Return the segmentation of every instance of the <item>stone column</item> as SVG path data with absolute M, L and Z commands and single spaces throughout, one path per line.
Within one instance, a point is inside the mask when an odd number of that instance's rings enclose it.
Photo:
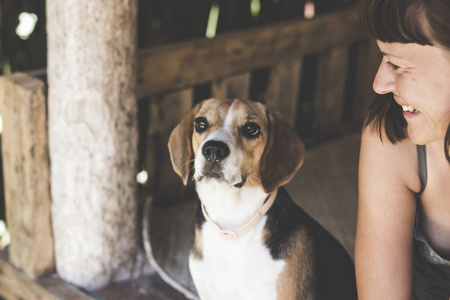
M 135 95 L 136 81 L 136 30 L 137 0 L 47 0 L 49 115 L 49 144 L 50 148 L 52 211 L 56 264 L 57 271 L 62 278 L 88 289 L 94 289 L 105 285 L 111 281 L 127 279 L 138 274 L 143 259 L 138 245 L 136 189 L 137 137 L 137 104 Z

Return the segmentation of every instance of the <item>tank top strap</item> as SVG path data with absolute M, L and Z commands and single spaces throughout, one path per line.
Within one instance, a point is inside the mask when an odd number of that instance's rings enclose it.
M 426 149 L 426 145 L 418 145 L 416 146 L 418 158 L 418 173 L 421 184 L 421 189 L 419 193 L 418 192 L 419 195 L 425 190 L 427 182 L 427 164 Z

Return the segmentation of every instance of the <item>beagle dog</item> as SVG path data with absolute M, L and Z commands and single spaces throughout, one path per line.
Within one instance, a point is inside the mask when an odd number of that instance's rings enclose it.
M 189 268 L 200 298 L 204 300 L 231 300 L 343 299 L 356 299 L 356 288 L 353 262 L 341 245 L 323 228 L 292 201 L 282 186 L 290 181 L 303 162 L 305 152 L 304 147 L 294 131 L 280 114 L 266 108 L 263 104 L 250 101 L 208 99 L 197 105 L 172 132 L 168 144 L 173 168 L 187 185 L 192 170 L 199 201 L 196 220 L 194 239 L 189 258 Z

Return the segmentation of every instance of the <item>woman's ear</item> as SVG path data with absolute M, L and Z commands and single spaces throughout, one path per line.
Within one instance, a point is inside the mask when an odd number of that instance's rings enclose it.
M 266 113 L 269 126 L 269 134 L 267 143 L 260 162 L 260 174 L 261 182 L 265 192 L 270 193 L 289 182 L 303 163 L 305 154 L 305 148 L 294 130 L 283 117 L 280 113 L 275 112 L 271 109 L 267 109 Z
M 193 126 L 193 121 L 196 113 L 196 109 L 194 109 L 177 125 L 171 133 L 168 144 L 169 151 L 172 164 L 174 170 L 182 179 L 184 185 L 187 185 L 189 177 L 190 171 L 190 163 L 194 158 L 194 154 L 192 146 Z

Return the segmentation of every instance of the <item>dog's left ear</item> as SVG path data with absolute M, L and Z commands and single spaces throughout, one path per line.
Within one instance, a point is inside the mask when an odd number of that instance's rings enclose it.
M 279 187 L 289 182 L 303 163 L 305 154 L 305 150 L 303 145 L 293 128 L 289 124 L 280 113 L 276 112 L 271 109 L 267 109 L 266 113 L 269 125 L 269 134 L 267 143 L 261 159 L 260 172 L 261 182 L 265 192 L 270 193 Z
M 196 113 L 196 109 L 194 109 L 177 125 L 171 133 L 168 144 L 169 151 L 172 164 L 174 170 L 182 179 L 184 185 L 187 185 L 189 177 L 190 169 L 190 161 L 194 158 L 194 154 L 192 146 L 193 126 L 193 120 Z

